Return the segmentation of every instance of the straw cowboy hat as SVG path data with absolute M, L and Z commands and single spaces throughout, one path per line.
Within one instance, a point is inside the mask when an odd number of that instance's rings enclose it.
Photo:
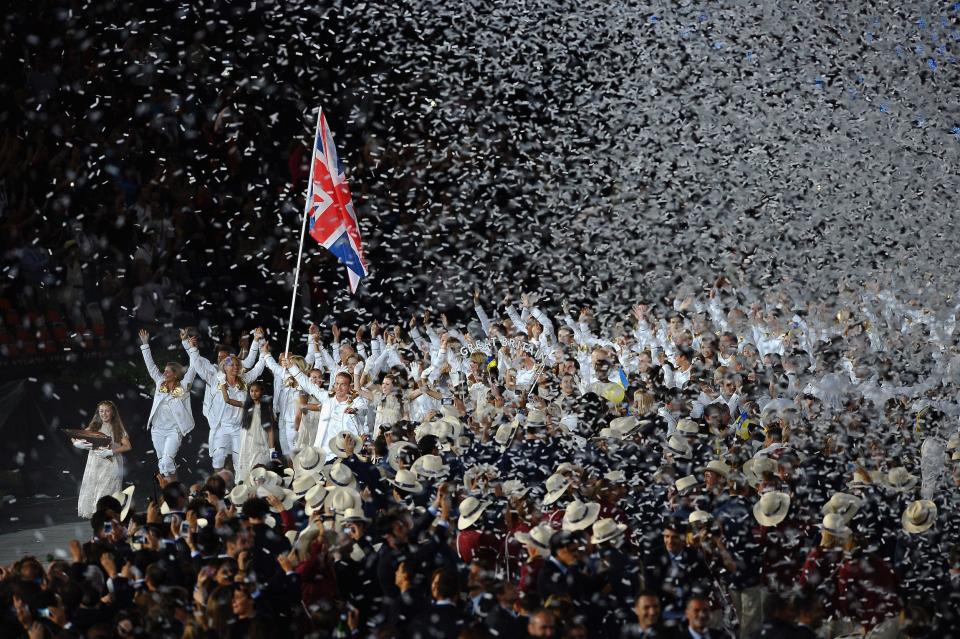
M 918 484 L 918 477 L 911 474 L 903 467 L 895 467 L 888 472 L 886 482 L 893 491 L 899 493 L 905 493 L 910 491 Z
M 851 527 L 847 526 L 847 522 L 843 516 L 837 513 L 826 513 L 823 518 L 822 524 L 819 526 L 823 532 L 829 533 L 837 537 L 845 540 L 849 538 L 852 533 Z
M 688 435 L 700 435 L 700 429 L 697 423 L 688 419 L 682 419 L 677 422 L 676 431 Z
M 356 488 L 357 482 L 353 472 L 350 467 L 338 461 L 323 468 L 322 473 L 327 483 L 328 488 L 335 487 Z
M 317 449 L 312 446 L 306 446 L 294 457 L 294 469 L 297 474 L 319 472 L 323 459 Z
M 398 471 L 393 479 L 388 480 L 389 483 L 402 492 L 413 493 L 419 493 L 423 491 L 423 485 L 419 482 L 415 473 L 410 470 L 402 469 Z
M 676 457 L 689 458 L 692 456 L 692 449 L 690 445 L 685 439 L 674 434 L 669 437 L 664 444 L 664 451 L 671 454 Z
M 427 479 L 440 479 L 446 476 L 449 471 L 449 466 L 443 464 L 442 458 L 436 455 L 429 454 L 420 457 L 413 462 L 411 469 L 420 477 Z
M 460 514 L 457 523 L 459 530 L 463 530 L 471 527 L 480 519 L 485 509 L 489 506 L 488 502 L 480 500 L 473 496 L 469 496 L 461 502 L 459 509 Z
M 546 493 L 543 499 L 543 505 L 546 506 L 555 503 L 569 488 L 571 484 L 570 480 L 566 476 L 556 473 L 547 478 L 545 483 Z
M 516 540 L 525 545 L 532 546 L 537 549 L 539 553 L 546 556 L 550 554 L 550 541 L 555 531 L 548 523 L 541 523 L 527 532 L 518 532 L 515 536 Z
M 290 488 L 295 478 L 295 471 L 289 467 L 285 467 L 282 472 L 282 483 L 285 488 Z
M 609 518 L 604 518 L 595 522 L 592 527 L 591 543 L 596 544 L 601 544 L 622 537 L 627 529 L 626 525 L 618 523 L 614 520 Z
M 701 470 L 701 472 L 710 471 L 715 473 L 725 478 L 728 478 L 732 469 L 728 464 L 721 460 L 714 459 L 707 463 Z
M 336 515 L 342 515 L 349 509 L 362 509 L 362 499 L 359 493 L 355 489 L 344 487 L 337 487 L 329 490 L 324 505 L 327 512 Z
M 763 494 L 753 507 L 753 513 L 757 521 L 763 526 L 768 527 L 775 526 L 782 522 L 786 517 L 788 513 L 790 504 L 790 496 L 786 493 L 775 491 L 771 491 Z
M 360 440 L 356 435 L 348 431 L 341 431 L 329 441 L 328 446 L 329 451 L 339 458 L 343 459 L 348 457 L 356 452 L 360 445 Z
M 849 523 L 862 505 L 863 500 L 855 496 L 848 493 L 838 492 L 831 496 L 830 500 L 824 504 L 821 510 L 825 514 L 837 514 L 842 516 L 847 524 Z
M 305 496 L 310 489 L 317 484 L 317 476 L 314 474 L 304 474 L 294 479 L 291 488 L 296 496 L 301 497 Z
M 465 489 L 469 490 L 473 490 L 472 484 L 482 477 L 486 477 L 489 481 L 499 476 L 499 472 L 497 468 L 490 464 L 475 464 L 466 470 L 463 475 L 463 484 Z
M 609 425 L 610 430 L 617 436 L 621 438 L 627 437 L 635 431 L 639 425 L 637 418 L 633 416 L 626 416 L 613 419 Z
M 682 495 L 688 492 L 699 484 L 698 478 L 694 475 L 689 475 L 680 478 L 675 481 L 675 486 L 677 493 Z
M 562 530 L 569 532 L 576 532 L 590 527 L 597 520 L 600 509 L 600 504 L 593 502 L 585 503 L 575 499 L 566 509 L 563 517 Z
M 934 502 L 930 500 L 916 500 L 907 506 L 902 515 L 902 522 L 903 530 L 911 534 L 917 534 L 925 532 L 932 527 L 935 522 L 937 515 L 937 508 Z
M 328 494 L 327 488 L 319 484 L 315 484 L 305 495 L 305 512 L 308 517 L 318 510 L 322 508 Z
M 405 441 L 392 442 L 388 447 L 388 456 L 387 458 L 388 464 L 395 472 L 400 470 L 399 459 L 416 458 L 419 454 L 419 448 L 411 442 Z M 408 468 L 412 463 L 412 461 L 406 464 Z
M 510 441 L 516 431 L 519 427 L 519 422 L 516 418 L 510 422 L 502 424 L 498 427 L 494 437 L 496 443 L 501 446 L 506 446 Z
M 131 485 L 126 488 L 112 495 L 121 505 L 119 516 L 120 521 L 125 520 L 133 502 L 133 494 L 135 489 L 135 485 Z

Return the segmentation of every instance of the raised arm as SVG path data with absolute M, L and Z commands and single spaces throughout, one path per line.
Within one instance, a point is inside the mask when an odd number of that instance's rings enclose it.
M 492 323 L 485 311 L 480 303 L 480 294 L 479 290 L 475 290 L 473 294 L 473 299 L 475 312 L 480 322 L 485 335 L 489 336 Z
M 242 374 L 242 378 L 245 384 L 250 384 L 257 380 L 262 373 L 265 366 L 265 359 L 262 353 L 255 366 L 251 369 Z
M 252 368 L 258 360 L 258 352 L 260 347 L 260 343 L 263 339 L 264 335 L 263 329 L 258 327 L 253 333 L 251 346 L 248 354 L 242 361 L 241 363 L 244 370 Z
M 149 333 L 145 330 L 139 330 L 139 336 L 141 343 L 140 349 L 142 354 L 147 371 L 151 378 L 156 384 L 160 384 L 163 380 L 163 376 L 154 361 L 148 344 L 149 338 Z
M 329 394 L 326 389 L 313 383 L 308 376 L 295 366 L 289 366 L 286 370 L 298 383 L 302 390 L 317 398 L 322 405 L 329 397 Z
M 199 351 L 197 345 L 198 337 L 192 337 L 187 340 L 181 340 L 190 360 L 190 366 L 195 372 L 205 383 L 216 385 L 217 369 L 209 360 L 199 355 Z

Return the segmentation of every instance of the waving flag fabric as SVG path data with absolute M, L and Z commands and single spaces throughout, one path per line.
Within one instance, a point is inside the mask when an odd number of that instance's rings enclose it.
M 368 270 L 364 257 L 359 229 L 350 191 L 342 165 L 337 155 L 332 135 L 321 108 L 318 117 L 318 122 L 306 198 L 306 210 L 308 230 L 310 235 L 338 258 L 347 269 L 351 293 L 355 293 L 360 279 L 367 276 Z

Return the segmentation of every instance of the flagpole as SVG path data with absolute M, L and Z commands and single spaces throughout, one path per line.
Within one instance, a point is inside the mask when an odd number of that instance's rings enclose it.
M 289 353 L 295 306 L 295 302 L 298 289 L 303 247 L 306 232 L 307 220 L 310 208 L 309 195 L 314 176 L 314 157 L 316 149 L 316 140 L 319 135 L 321 115 L 322 108 L 318 108 L 317 124 L 315 136 L 310 147 L 310 169 L 308 181 L 305 206 L 302 223 L 301 234 L 299 241 L 297 260 L 293 287 L 285 346 L 283 353 Z

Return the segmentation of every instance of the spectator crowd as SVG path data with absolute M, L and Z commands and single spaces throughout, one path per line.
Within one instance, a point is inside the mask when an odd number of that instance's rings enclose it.
M 103 401 L 90 428 L 110 437 L 110 444 L 82 444 L 99 478 L 85 487 L 92 535 L 47 565 L 29 556 L 2 570 L 3 637 L 582 637 L 590 639 L 760 637 L 947 637 L 956 635 L 960 608 L 960 416 L 955 383 L 960 354 L 954 320 L 869 285 L 839 298 L 834 309 L 778 297 L 750 305 L 721 277 L 706 296 L 672 300 L 668 306 L 640 300 L 629 318 L 604 324 L 588 308 L 548 313 L 535 295 L 524 295 L 492 318 L 475 294 L 476 321 L 463 328 L 425 313 L 402 326 L 363 325 L 349 340 L 336 325 L 327 344 L 318 326 L 297 342 L 306 354 L 281 353 L 261 329 L 253 330 L 244 353 L 216 345 L 207 360 L 191 326 L 180 331 L 186 364 L 153 365 L 150 334 L 142 333 L 144 359 L 157 388 L 149 422 L 159 469 L 156 486 L 122 486 L 122 457 L 130 446 L 121 417 Z M 189 471 L 176 463 L 180 438 L 194 427 L 209 430 L 210 466 L 201 482 L 180 481 Z M 191 393 L 203 398 L 203 420 L 186 414 Z

